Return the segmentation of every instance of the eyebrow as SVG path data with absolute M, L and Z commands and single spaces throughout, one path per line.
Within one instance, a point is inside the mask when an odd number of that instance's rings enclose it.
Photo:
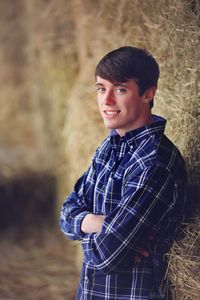
M 128 88 L 128 86 L 126 84 L 122 83 L 115 83 L 112 85 L 117 86 L 122 86 Z M 104 86 L 104 84 L 100 83 L 99 84 L 97 81 L 96 86 Z

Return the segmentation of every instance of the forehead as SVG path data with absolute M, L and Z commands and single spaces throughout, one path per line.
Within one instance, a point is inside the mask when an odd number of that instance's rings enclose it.
M 97 85 L 110 86 L 123 86 L 130 87 L 134 85 L 134 86 L 138 86 L 135 80 L 134 79 L 130 79 L 124 82 L 113 82 L 103 78 L 99 76 L 97 76 L 96 79 L 96 83 Z

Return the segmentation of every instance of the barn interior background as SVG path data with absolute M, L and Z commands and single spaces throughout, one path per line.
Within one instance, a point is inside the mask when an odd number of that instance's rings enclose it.
M 0 248 L 1 254 L 0 299 L 50 299 L 54 300 L 73 299 L 78 278 L 80 255 L 79 244 L 67 242 L 62 236 L 58 227 L 60 207 L 66 195 L 72 187 L 76 179 L 86 168 L 96 147 L 107 133 L 104 128 L 97 110 L 94 79 L 94 69 L 98 61 L 106 52 L 123 45 L 131 45 L 146 48 L 153 54 L 160 64 L 161 73 L 154 111 L 168 119 L 167 134 L 177 144 L 187 163 L 190 187 L 191 215 L 181 240 L 175 243 L 170 255 L 169 277 L 173 283 L 174 300 L 199 300 L 200 288 L 200 224 L 198 202 L 200 191 L 199 179 L 200 161 L 199 125 L 200 113 L 199 84 L 200 29 L 200 4 L 198 0 L 149 0 L 145 1 L 133 0 L 67 0 L 6 1 L 0 0 L 0 151 Z

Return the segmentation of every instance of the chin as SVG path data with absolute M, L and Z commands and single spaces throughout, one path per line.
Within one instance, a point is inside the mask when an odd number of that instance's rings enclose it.
M 107 129 L 116 129 L 117 127 L 113 125 L 109 124 L 108 125 L 105 121 L 104 124 Z

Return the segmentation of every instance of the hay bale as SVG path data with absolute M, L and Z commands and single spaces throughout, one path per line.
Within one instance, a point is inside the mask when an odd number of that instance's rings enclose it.
M 96 101 L 93 72 L 97 62 L 106 52 L 123 45 L 131 45 L 147 48 L 153 54 L 160 64 L 161 74 L 155 105 L 154 112 L 162 115 L 168 119 L 167 134 L 177 145 L 186 159 L 190 182 L 198 193 L 192 193 L 196 198 L 199 191 L 200 160 L 199 155 L 199 127 L 200 109 L 198 76 L 199 72 L 199 20 L 200 12 L 199 1 L 176 0 L 148 1 L 129 0 L 109 1 L 78 0 L 70 1 L 60 0 L 59 4 L 54 0 L 37 2 L 21 0 L 13 4 L 9 1 L 0 3 L 1 25 L 0 39 L 1 43 L 0 54 L 1 70 L 0 74 L 1 86 L 0 140 L 1 144 L 0 158 L 1 166 L 1 178 L 9 178 L 33 172 L 49 172 L 55 175 L 58 182 L 59 208 L 64 197 L 71 189 L 76 179 L 87 166 L 96 147 L 107 133 L 99 116 Z M 177 284 L 179 293 L 176 299 L 193 299 L 193 294 L 183 289 L 182 294 Z M 172 267 L 168 271 L 176 287 L 176 268 Z M 192 257 L 185 266 L 189 271 L 196 261 Z M 198 275 L 193 272 L 196 282 L 200 281 Z M 180 280 L 186 284 L 180 272 Z M 186 230 L 185 237 L 189 234 Z
M 179 241 L 175 242 L 170 252 L 169 261 L 169 278 L 173 284 L 173 288 L 172 289 L 175 299 L 187 299 L 198 300 L 200 293 L 200 282 L 199 278 L 200 270 L 200 262 L 199 258 L 200 254 L 200 220 L 197 216 L 191 223 L 187 224 L 183 233 L 183 239 Z
M 96 1 L 95 6 L 91 0 L 84 1 L 76 0 L 72 8 L 77 17 L 74 21 L 77 29 L 76 33 L 79 56 L 80 76 L 69 99 L 71 103 L 66 118 L 66 122 L 68 142 L 66 148 L 70 169 L 74 171 L 68 177 L 71 187 L 76 178 L 88 163 L 95 148 L 94 138 L 102 135 L 98 133 L 102 125 L 100 119 L 90 120 L 91 131 L 87 125 L 88 115 L 93 115 L 93 108 L 88 104 L 94 101 L 94 94 L 88 94 L 88 86 L 93 85 L 92 72 L 88 70 L 88 66 L 94 69 L 100 57 L 114 48 L 127 44 L 147 48 L 156 58 L 160 64 L 161 74 L 155 105 L 154 112 L 162 115 L 168 119 L 167 134 L 176 144 L 186 159 L 190 181 L 199 188 L 198 183 L 200 162 L 198 153 L 199 143 L 199 114 L 200 104 L 198 96 L 199 49 L 199 1 L 183 1 L 179 0 L 142 2 L 138 1 L 118 1 L 117 6 L 115 1 Z M 193 299 L 193 292 L 182 290 L 175 299 Z M 174 268 L 170 269 L 172 280 L 176 287 L 172 273 L 176 273 L 175 263 Z M 196 282 L 200 282 L 198 273 L 193 272 L 196 277 Z M 179 280 L 185 282 L 179 272 Z M 191 261 L 191 269 L 195 262 Z M 73 153 L 69 152 L 73 147 Z M 76 103 L 74 108 L 72 103 Z

